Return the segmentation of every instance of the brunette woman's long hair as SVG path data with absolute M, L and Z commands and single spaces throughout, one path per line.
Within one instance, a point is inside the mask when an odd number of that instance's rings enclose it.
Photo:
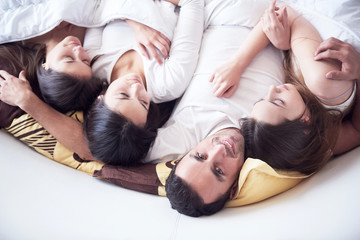
M 8 43 L 0 45 L 0 56 L 1 66 L 4 66 L 3 69 L 8 69 L 9 73 L 17 77 L 22 70 L 25 70 L 25 75 L 30 84 L 34 93 L 52 107 L 60 112 L 65 113 L 72 110 L 87 110 L 91 105 L 103 89 L 103 81 L 97 78 L 92 77 L 89 79 L 80 79 L 51 69 L 47 70 L 43 69 L 42 65 L 45 60 L 46 54 L 46 46 L 43 44 L 28 44 L 26 45 L 18 42 L 16 43 Z
M 336 141 L 341 117 L 340 113 L 333 114 L 335 110 L 326 109 L 302 82 L 294 71 L 291 64 L 291 53 L 285 53 L 284 67 L 286 78 L 286 82 L 294 84 L 302 97 L 307 108 L 308 113 L 310 117 L 310 121 L 304 121 L 301 117 L 292 121 L 287 120 L 278 125 L 273 125 L 257 121 L 251 118 L 245 118 L 241 120 L 242 124 L 241 130 L 244 136 L 245 141 L 247 157 L 257 158 L 266 162 L 271 166 L 276 169 L 297 171 L 305 174 L 309 174 L 317 171 L 323 167 L 333 155 L 331 151 Z

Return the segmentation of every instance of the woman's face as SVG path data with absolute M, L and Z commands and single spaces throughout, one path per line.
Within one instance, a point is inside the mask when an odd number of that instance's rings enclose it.
M 255 104 L 253 108 L 251 113 L 251 117 L 259 121 L 267 123 L 273 125 L 277 125 L 287 120 L 291 121 L 299 118 L 305 115 L 306 107 L 304 102 L 300 94 L 294 85 L 290 84 L 284 84 L 276 86 L 271 86 L 266 96 Z
M 133 122 L 136 126 L 144 126 L 146 122 L 150 103 L 148 95 L 143 83 L 141 76 L 132 73 L 123 76 L 113 81 L 109 86 L 104 96 L 104 101 L 109 109 L 124 116 Z
M 46 56 L 46 60 L 43 66 L 46 69 L 52 69 L 58 72 L 65 73 L 74 77 L 81 78 L 90 79 L 92 75 L 92 71 L 90 65 L 90 59 L 88 55 L 82 47 L 80 40 L 76 37 L 72 36 L 68 36 L 55 46 L 54 48 L 47 52 Z

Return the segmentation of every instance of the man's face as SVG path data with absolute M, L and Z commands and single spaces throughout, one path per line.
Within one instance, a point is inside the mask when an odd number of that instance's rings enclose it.
M 239 130 L 234 128 L 229 128 L 217 132 L 214 134 L 206 138 L 191 150 L 179 163 L 176 169 L 175 174 L 189 184 L 200 196 L 204 201 L 205 204 L 211 203 L 227 192 L 237 178 L 244 161 L 244 140 Z

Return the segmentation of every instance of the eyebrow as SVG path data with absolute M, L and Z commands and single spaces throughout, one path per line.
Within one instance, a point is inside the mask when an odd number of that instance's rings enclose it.
M 266 101 L 270 103 L 271 103 L 276 106 L 284 109 L 286 108 L 282 106 L 275 103 L 276 102 L 270 101 Z M 265 99 L 262 99 L 258 100 L 258 101 L 254 103 L 254 105 L 262 101 L 265 101 Z
M 211 167 L 211 170 L 214 175 L 219 182 L 223 182 L 226 180 L 222 177 L 224 176 L 219 175 L 215 169 L 216 168 Z M 191 153 L 189 156 L 197 161 L 202 162 L 204 162 L 204 160 L 196 157 L 195 155 Z
M 64 63 L 71 63 L 78 62 L 79 61 L 74 60 L 66 60 L 68 61 L 64 61 Z M 85 63 L 86 62 L 80 61 L 79 62 L 80 62 L 84 64 L 90 68 L 92 67 L 90 65 Z
M 128 95 L 124 93 L 121 93 L 119 94 L 123 96 L 127 98 L 119 97 L 116 99 L 125 100 L 130 100 L 129 96 Z M 138 101 L 140 105 L 147 111 L 148 111 L 148 108 L 144 105 L 146 104 L 144 104 L 138 100 L 137 103 Z

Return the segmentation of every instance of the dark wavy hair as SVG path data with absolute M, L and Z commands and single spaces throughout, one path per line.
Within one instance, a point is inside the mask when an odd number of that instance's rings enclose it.
M 37 74 L 39 85 L 44 101 L 60 112 L 65 113 L 71 110 L 86 110 L 90 107 L 97 97 L 101 92 L 103 88 L 103 84 L 101 80 L 97 78 L 93 77 L 89 79 L 83 79 L 77 78 L 67 74 L 55 71 L 51 69 L 46 70 L 39 66 L 37 72 Z
M 230 197 L 232 187 L 229 188 L 227 192 L 211 203 L 205 204 L 203 200 L 196 191 L 191 188 L 191 186 L 182 179 L 175 174 L 176 167 L 178 166 L 178 162 L 173 168 L 168 177 L 165 185 L 166 195 L 170 202 L 172 208 L 176 210 L 180 213 L 189 216 L 193 217 L 206 216 L 211 215 L 219 211 L 223 208 Z
M 85 78 L 80 78 L 76 77 L 50 69 L 46 70 L 42 67 L 42 63 L 45 61 L 46 51 L 46 46 L 38 44 L 32 47 L 38 50 L 36 51 L 35 60 L 37 64 L 37 70 L 36 72 L 41 93 L 44 101 L 60 112 L 65 113 L 71 110 L 87 110 L 95 100 L 98 95 L 100 94 L 103 89 L 103 81 L 95 77 Z
M 19 75 L 20 71 L 25 70 L 26 79 L 28 80 L 34 93 L 52 107 L 60 112 L 65 113 L 71 110 L 87 110 L 103 89 L 103 81 L 97 78 L 92 77 L 89 79 L 82 79 L 70 76 L 70 75 L 54 71 L 50 69 L 48 70 L 43 69 L 42 64 L 45 60 L 46 54 L 46 46 L 43 44 L 31 44 L 25 45 L 21 43 L 8 43 L 0 45 L 0 50 L 1 58 L 8 70 L 9 69 L 13 69 L 9 73 L 15 76 Z
M 85 116 L 84 123 L 84 130 L 89 146 L 90 151 L 95 158 L 105 163 L 113 165 L 131 166 L 139 164 L 141 159 L 145 157 L 156 137 L 157 133 L 159 112 L 156 104 L 150 102 L 150 106 L 146 123 L 144 127 L 137 126 L 131 121 L 125 117 L 108 109 L 103 99 L 102 99 L 93 104 L 93 105 Z
M 325 165 L 332 156 L 331 149 L 334 145 L 337 137 L 340 120 L 339 114 L 334 114 L 333 111 L 325 108 L 320 104 L 316 98 L 306 87 L 295 84 L 306 105 L 310 115 L 310 122 L 304 122 L 301 118 L 291 121 L 287 120 L 278 125 L 272 125 L 249 118 L 241 119 L 241 130 L 245 140 L 245 146 L 247 157 L 257 158 L 266 162 L 271 166 L 276 169 L 297 171 L 305 174 L 309 174 L 317 171 Z

